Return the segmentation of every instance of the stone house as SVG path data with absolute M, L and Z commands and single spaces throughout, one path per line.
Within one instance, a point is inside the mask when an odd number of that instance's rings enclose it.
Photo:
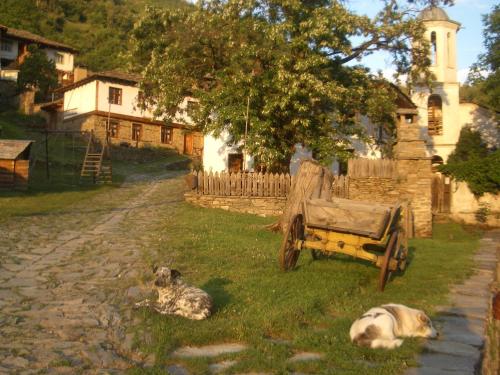
M 141 76 L 114 71 L 110 71 L 92 74 L 70 85 L 61 88 L 55 91 L 63 96 L 62 101 L 51 103 L 41 108 L 53 114 L 59 113 L 59 120 L 57 115 L 53 116 L 55 123 L 51 126 L 59 129 L 83 131 L 93 131 L 96 136 L 102 140 L 107 139 L 112 144 L 127 145 L 137 147 L 162 147 L 175 149 L 181 153 L 197 157 L 201 157 L 203 150 L 203 136 L 196 128 L 192 120 L 186 113 L 188 106 L 193 105 L 193 100 L 186 98 L 181 104 L 173 122 L 168 124 L 164 121 L 155 118 L 151 110 L 143 110 L 138 107 L 138 99 L 140 92 L 138 85 Z
M 64 85 L 73 82 L 74 58 L 77 50 L 70 46 L 56 41 L 51 40 L 24 30 L 21 30 L 6 26 L 0 24 L 0 78 L 10 80 L 16 81 L 20 67 L 28 53 L 28 46 L 32 45 L 36 45 L 44 51 L 47 55 L 48 59 L 54 61 L 58 76 L 59 84 Z

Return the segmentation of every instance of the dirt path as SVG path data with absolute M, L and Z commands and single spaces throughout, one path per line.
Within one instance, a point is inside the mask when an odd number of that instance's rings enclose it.
M 133 350 L 133 335 L 126 330 L 132 324 L 131 301 L 140 298 L 137 285 L 148 265 L 144 263 L 144 251 L 153 237 L 161 235 L 154 228 L 168 212 L 169 207 L 182 199 L 182 180 L 172 174 L 151 180 L 137 179 L 124 184 L 120 188 L 105 192 L 62 213 L 37 216 L 18 217 L 0 226 L 0 373 L 119 373 L 132 365 L 151 365 L 153 359 Z

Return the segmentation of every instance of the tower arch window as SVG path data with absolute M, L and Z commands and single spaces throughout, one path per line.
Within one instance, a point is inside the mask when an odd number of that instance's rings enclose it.
M 439 95 L 433 94 L 428 99 L 428 135 L 442 135 L 442 100 Z
M 433 65 L 437 65 L 437 36 L 435 31 L 432 31 L 431 34 L 431 64 Z

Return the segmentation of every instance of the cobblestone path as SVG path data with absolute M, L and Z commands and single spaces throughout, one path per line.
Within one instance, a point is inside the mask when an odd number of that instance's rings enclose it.
M 173 173 L 153 180 L 136 179 L 123 184 L 120 188 L 108 190 L 94 197 L 89 202 L 82 202 L 64 211 L 46 215 L 16 217 L 0 227 L 0 373 L 12 374 L 53 373 L 121 373 L 132 365 L 137 366 L 150 365 L 153 359 L 133 350 L 133 335 L 127 328 L 132 324 L 131 301 L 140 298 L 140 290 L 136 287 L 146 268 L 143 251 L 153 236 L 161 236 L 154 228 L 168 212 L 168 207 L 182 199 L 182 180 Z
M 438 307 L 439 314 L 434 322 L 441 334 L 438 340 L 429 340 L 426 344 L 423 352 L 418 359 L 420 367 L 409 369 L 404 375 L 443 375 L 448 374 L 459 375 L 480 374 L 481 370 L 482 353 L 484 349 L 488 309 L 492 295 L 489 287 L 495 279 L 495 272 L 500 253 L 500 230 L 487 232 L 480 242 L 480 247 L 474 258 L 476 264 L 474 268 L 474 274 L 462 284 L 453 287 L 450 294 L 450 305 Z

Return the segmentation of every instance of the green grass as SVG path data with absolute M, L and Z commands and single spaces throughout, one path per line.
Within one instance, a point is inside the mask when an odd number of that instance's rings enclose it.
M 28 191 L 0 189 L 0 222 L 15 216 L 41 214 L 60 211 L 74 204 L 91 198 L 100 193 L 117 188 L 130 174 L 155 174 L 164 173 L 166 164 L 183 160 L 187 158 L 171 150 L 144 149 L 122 149 L 114 146 L 111 151 L 113 166 L 113 186 L 105 185 L 79 184 L 79 177 L 81 165 L 85 154 L 86 142 L 78 137 L 60 134 L 49 136 L 49 178 L 47 178 L 45 156 L 45 136 L 37 130 L 43 129 L 44 120 L 36 116 L 25 116 L 14 111 L 0 112 L 0 125 L 1 131 L 0 138 L 9 139 L 24 139 L 35 140 L 31 151 L 37 158 L 35 166 L 30 176 Z
M 143 350 L 156 354 L 157 366 L 151 373 L 161 373 L 162 366 L 180 362 L 194 374 L 205 374 L 209 363 L 232 357 L 239 362 L 226 373 L 235 373 L 252 371 L 284 374 L 296 371 L 319 374 L 344 373 L 396 374 L 414 364 L 413 355 L 419 351 L 419 339 L 407 339 L 401 348 L 393 351 L 371 350 L 356 347 L 349 342 L 348 332 L 352 321 L 369 308 L 384 303 L 401 303 L 424 309 L 432 315 L 434 306 L 445 303 L 448 285 L 467 277 L 472 265 L 471 256 L 478 244 L 478 235 L 466 231 L 456 224 L 436 225 L 434 239 L 420 239 L 411 241 L 412 261 L 404 276 L 397 277 L 389 283 L 384 294 L 377 291 L 378 269 L 369 264 L 340 256 L 325 260 L 313 261 L 309 252 L 302 253 L 296 271 L 284 273 L 278 268 L 277 257 L 281 236 L 264 229 L 273 219 L 206 209 L 181 204 L 164 224 L 161 232 L 165 242 L 158 244 L 158 254 L 148 254 L 151 263 L 168 264 L 181 271 L 186 281 L 202 287 L 214 297 L 216 313 L 207 320 L 199 322 L 176 317 L 158 315 L 146 310 L 139 313 L 145 321 L 137 333 L 138 338 L 146 333 L 153 336 L 141 344 Z M 182 345 L 200 345 L 224 342 L 245 342 L 252 348 L 240 354 L 215 359 L 192 360 L 170 359 L 169 353 Z M 285 362 L 297 351 L 311 351 L 325 353 L 325 360 L 293 364 Z M 273 343 L 268 338 L 290 340 L 290 345 Z M 364 361 L 370 361 L 375 367 L 368 367 Z

